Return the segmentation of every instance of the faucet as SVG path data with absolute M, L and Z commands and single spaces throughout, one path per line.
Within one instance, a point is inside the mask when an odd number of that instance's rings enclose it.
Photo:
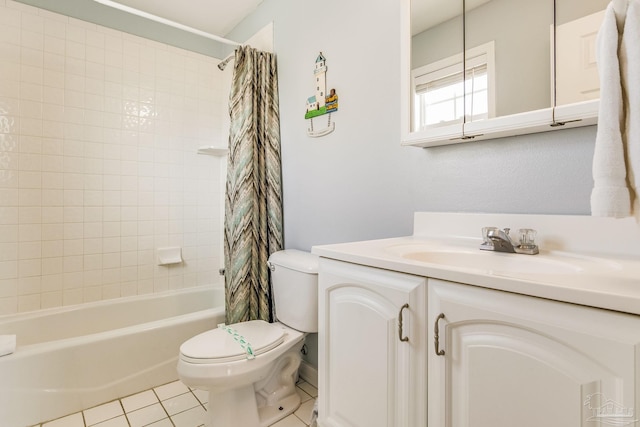
M 520 243 L 515 243 L 511 238 L 509 234 L 510 228 L 501 229 L 494 227 L 484 227 L 483 232 L 484 241 L 480 246 L 480 250 L 487 250 L 499 252 L 526 254 L 533 255 L 539 253 L 538 247 L 534 242 L 536 231 L 531 229 L 523 229 L 519 230 L 520 238 Z
M 493 250 L 498 252 L 502 252 L 515 253 L 514 245 L 509 235 L 510 228 L 505 228 L 504 230 L 496 229 L 491 229 L 487 232 L 487 236 L 493 246 Z

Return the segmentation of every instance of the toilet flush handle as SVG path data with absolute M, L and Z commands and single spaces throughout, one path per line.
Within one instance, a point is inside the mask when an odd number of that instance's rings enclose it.
M 273 264 L 269 261 L 267 261 L 267 265 L 269 269 L 271 272 L 275 271 L 275 267 L 276 268 L 274 264 Z

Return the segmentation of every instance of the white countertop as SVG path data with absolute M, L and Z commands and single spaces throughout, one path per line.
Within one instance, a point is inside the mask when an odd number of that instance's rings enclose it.
M 617 231 L 608 229 L 609 219 L 585 217 L 530 215 L 509 215 L 417 213 L 413 236 L 339 244 L 314 246 L 312 252 L 322 257 L 411 274 L 560 301 L 630 313 L 640 315 L 640 255 L 636 252 L 640 245 L 640 229 L 632 220 L 614 224 Z M 537 229 L 540 237 L 540 255 L 510 254 L 478 250 L 481 241 L 479 224 L 502 227 L 504 219 L 514 219 L 518 223 Z M 596 240 L 594 245 L 578 244 L 585 234 Z M 445 254 L 444 261 L 431 262 L 427 255 L 434 254 Z M 465 223 L 469 232 L 461 232 L 460 221 Z M 447 259 L 462 260 L 448 263 Z M 586 250 L 578 252 L 577 245 Z M 571 237 L 580 234 L 578 240 Z M 619 236 L 623 241 L 615 241 Z

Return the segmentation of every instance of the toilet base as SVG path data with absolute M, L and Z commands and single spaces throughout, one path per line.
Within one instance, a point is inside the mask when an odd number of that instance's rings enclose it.
M 209 402 L 207 408 L 208 422 L 206 427 L 229 427 L 233 426 L 254 427 L 267 427 L 273 424 L 296 411 L 300 405 L 300 397 L 296 392 L 280 400 L 277 406 L 265 406 L 258 409 L 255 404 L 255 392 L 250 385 L 241 389 L 237 389 L 230 393 L 216 393 L 210 392 L 209 397 Z
M 221 392 L 217 391 L 210 391 L 208 407 L 208 427 L 267 427 L 294 412 L 300 405 L 300 397 L 296 390 L 297 373 L 301 359 L 299 353 L 300 343 L 283 355 L 274 365 L 267 376 L 260 381 L 242 387 Z
M 208 423 L 206 427 L 224 427 L 239 426 L 256 427 L 260 425 L 258 417 L 258 413 L 255 409 L 255 392 L 251 384 L 244 387 L 220 393 L 210 392 L 207 410 L 208 414 Z
M 293 394 L 279 401 L 279 406 L 273 406 L 263 407 L 259 409 L 260 427 L 267 427 L 286 417 L 296 411 L 300 405 L 300 396 L 296 393 Z

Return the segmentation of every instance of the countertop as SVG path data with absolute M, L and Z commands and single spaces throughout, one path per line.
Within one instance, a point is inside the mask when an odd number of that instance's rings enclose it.
M 482 240 L 478 237 L 458 234 L 453 237 L 442 237 L 453 234 L 443 230 L 437 219 L 447 214 L 428 214 L 429 226 L 438 229 L 438 236 L 429 236 L 428 230 L 415 229 L 412 236 L 347 243 L 314 246 L 311 252 L 322 257 L 378 268 L 498 290 L 633 314 L 640 315 L 640 257 L 628 251 L 624 254 L 617 253 L 599 254 L 589 250 L 582 253 L 576 251 L 548 250 L 541 246 L 539 255 L 510 254 L 478 250 Z M 464 261 L 448 264 L 444 261 L 431 262 L 420 259 L 422 254 L 446 252 L 446 255 Z M 545 218 L 539 225 L 544 227 L 550 216 L 541 216 Z M 528 222 L 537 222 L 530 216 L 526 216 Z M 560 222 L 570 220 L 572 217 L 563 217 Z M 416 219 L 416 223 L 425 222 L 424 218 Z M 561 237 L 570 240 L 570 235 Z M 557 241 L 558 232 L 553 233 Z M 477 214 L 472 217 L 477 222 Z M 450 215 L 446 221 L 452 222 Z M 490 218 L 483 217 L 482 222 Z M 473 261 L 467 264 L 466 259 Z

